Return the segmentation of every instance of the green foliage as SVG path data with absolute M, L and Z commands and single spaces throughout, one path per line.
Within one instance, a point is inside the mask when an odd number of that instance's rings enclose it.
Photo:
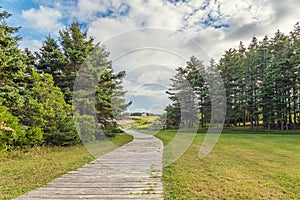
M 300 105 L 299 92 L 299 59 L 295 59 L 298 50 L 299 36 L 299 24 L 296 24 L 294 29 L 289 36 L 277 31 L 274 37 L 270 39 L 266 36 L 260 43 L 254 36 L 247 50 L 240 44 L 239 50 L 231 49 L 224 54 L 220 61 L 219 66 L 226 89 L 227 102 L 227 115 L 226 119 L 228 127 L 232 124 L 236 126 L 242 122 L 244 126 L 249 123 L 251 127 L 262 125 L 268 129 L 278 129 L 285 130 L 298 128 L 300 123 L 297 111 Z
M 110 122 L 105 122 L 104 125 L 103 129 L 104 133 L 107 137 L 113 137 L 117 134 L 119 133 L 123 133 L 123 131 L 120 126 L 118 126 L 116 122 L 112 121 Z
M 1 100 L 0 103 L 0 149 L 12 149 L 16 147 L 19 147 L 34 146 L 42 143 L 43 139 L 43 133 L 41 129 L 37 127 L 34 127 L 28 130 L 24 129 L 26 128 L 21 129 L 20 127 L 18 118 L 14 116 L 9 112 L 7 107 L 1 105 Z
M 208 105 L 207 102 L 209 102 L 209 97 L 207 96 L 208 90 L 207 84 L 204 79 L 206 73 L 203 62 L 192 56 L 185 67 L 179 67 L 176 69 L 177 73 L 172 80 L 171 88 L 167 92 L 170 99 L 173 103 L 166 108 L 167 114 L 167 124 L 169 127 L 173 126 L 177 127 L 181 126 L 187 128 L 193 127 L 195 122 L 199 120 L 198 112 L 200 109 L 202 125 L 204 125 L 204 116 L 209 115 L 205 112 L 204 107 Z
M 43 134 L 44 134 L 42 129 L 39 127 L 31 127 L 28 131 L 27 129 L 26 136 L 27 140 L 30 145 L 38 145 L 42 144 L 42 143 L 44 139 Z
M 15 142 L 19 141 L 21 137 L 23 139 L 25 134 L 24 133 L 23 131 L 19 130 L 19 126 L 18 119 L 15 117 L 9 112 L 7 107 L 3 106 L 0 105 L 0 149 L 8 149 L 15 144 Z
M 10 15 L 5 11 L 0 11 L 0 87 L 7 85 L 18 85 L 19 81 L 23 78 L 23 74 L 27 66 L 24 62 L 24 57 L 18 48 L 17 41 L 19 38 L 13 35 L 18 31 L 18 28 L 11 27 L 6 24 L 5 20 L 12 15 Z
M 129 105 L 124 102 L 123 96 L 125 93 L 120 85 L 125 74 L 125 72 L 120 72 L 116 74 L 113 71 L 111 61 L 108 60 L 108 54 L 103 47 L 96 46 L 91 54 L 87 58 L 82 65 L 74 87 L 75 91 L 73 95 L 73 105 L 75 112 L 78 111 L 80 115 L 89 115 L 96 114 L 97 120 L 100 124 L 100 129 L 103 130 L 96 134 L 96 138 L 101 138 L 103 133 L 107 136 L 110 137 L 115 135 L 114 130 L 117 133 L 121 132 L 116 123 L 112 122 L 114 118 L 118 118 L 121 112 L 125 110 Z
M 64 67 L 67 63 L 66 58 L 61 51 L 56 41 L 50 36 L 48 36 L 44 42 L 43 46 L 40 49 L 40 54 L 38 54 L 39 61 L 37 67 L 37 69 L 50 74 L 52 75 L 54 79 L 55 85 L 59 84 L 62 75 L 62 71 Z
M 300 33 L 300 26 L 298 22 L 289 36 L 279 31 L 276 32 L 273 38 L 265 37 L 262 41 L 258 41 L 254 36 L 247 50 L 241 41 L 238 49 L 230 49 L 226 51 L 219 61 L 217 67 L 221 75 L 226 91 L 227 105 L 226 126 L 242 126 L 250 125 L 251 128 L 262 126 L 267 129 L 279 129 L 283 130 L 296 129 L 300 128 L 300 100 L 299 93 L 300 89 L 299 70 L 300 59 L 299 55 Z M 186 67 L 180 67 L 176 69 L 177 73 L 172 80 L 172 85 L 168 92 L 170 98 L 174 103 L 166 108 L 169 125 L 178 126 L 180 121 L 188 124 L 191 122 L 185 122 L 185 118 L 192 118 L 193 109 L 181 107 L 187 102 L 191 105 L 198 105 L 202 127 L 209 123 L 209 119 L 211 116 L 211 103 L 210 93 L 215 91 L 215 84 L 209 84 L 209 79 L 200 77 L 201 73 L 210 77 L 211 73 L 216 66 L 212 60 L 210 66 L 200 67 L 202 63 L 192 56 Z M 196 98 L 192 98 L 192 95 L 186 94 L 191 88 Z M 187 101 L 180 102 L 181 96 L 185 97 Z M 189 87 L 185 86 L 184 81 L 188 81 Z M 213 104 L 218 106 L 218 101 Z M 219 116 L 214 112 L 214 116 Z
M 71 111 L 71 107 L 67 105 L 64 99 L 64 95 L 59 88 L 55 86 L 51 75 L 45 73 L 41 74 L 41 75 L 34 71 L 32 71 L 31 78 L 34 84 L 30 90 L 31 98 L 27 104 L 25 113 L 26 117 L 22 120 L 25 125 L 32 127 L 36 126 L 42 129 L 44 133 L 44 140 L 45 144 L 54 145 L 59 145 L 63 146 L 76 144 L 79 142 L 78 138 L 72 118 L 73 117 L 68 115 Z
M 62 50 L 63 51 L 59 52 L 57 44 L 49 43 L 46 42 L 43 49 L 40 51 L 45 54 L 46 53 L 52 52 L 52 56 L 45 58 L 52 60 L 54 59 L 58 62 L 53 63 L 55 66 L 52 65 L 52 74 L 56 73 L 55 68 L 59 68 L 60 74 L 55 76 L 58 80 L 55 84 L 60 87 L 64 93 L 67 103 L 71 104 L 73 87 L 77 74 L 82 64 L 87 57 L 93 49 L 93 38 L 88 38 L 86 31 L 81 31 L 81 25 L 77 22 L 73 22 L 70 26 L 59 32 Z M 38 64 L 43 65 L 43 62 Z M 50 49 L 52 45 L 54 48 Z M 41 57 L 43 58 L 43 54 Z
M 108 123 L 114 118 L 119 117 L 121 112 L 125 110 L 130 105 L 125 103 L 123 97 L 125 93 L 122 90 L 121 84 L 126 72 L 113 73 L 112 64 L 108 59 L 109 53 L 102 47 L 98 45 L 93 45 L 93 38 L 87 38 L 86 32 L 82 31 L 79 23 L 75 22 L 71 26 L 59 32 L 60 35 L 59 44 L 51 37 L 47 37 L 39 53 L 39 61 L 36 67 L 41 71 L 52 74 L 54 78 L 54 84 L 60 88 L 64 94 L 64 98 L 68 104 L 73 104 L 73 112 L 79 112 L 79 115 L 92 115 L 96 112 L 97 119 L 104 129 L 109 129 L 105 131 L 110 137 L 113 126 L 119 132 L 117 125 Z M 77 77 L 77 83 L 74 82 Z M 74 87 L 76 91 L 73 92 Z M 95 104 L 93 102 L 95 97 Z
M 55 118 L 56 119 L 51 122 L 51 126 L 47 127 L 46 128 L 44 135 L 44 139 L 46 144 L 50 145 L 63 146 L 68 146 L 78 144 L 80 143 L 80 139 L 76 129 L 75 126 L 74 122 L 73 117 L 60 112 L 59 112 L 55 114 Z
M 108 58 L 109 53 L 102 47 L 93 44 L 93 38 L 88 38 L 86 31 L 81 31 L 81 25 L 77 22 L 72 23 L 70 26 L 59 32 L 60 37 L 57 43 L 51 36 L 47 37 L 43 45 L 38 53 L 33 53 L 26 49 L 22 53 L 18 47 L 17 42 L 19 38 L 13 35 L 17 33 L 18 28 L 9 27 L 6 23 L 6 19 L 11 15 L 4 11 L 0 11 L 0 94 L 2 109 L 6 108 L 2 113 L 8 113 L 6 117 L 0 118 L 4 122 L 12 126 L 12 130 L 8 131 L 1 130 L 1 144 L 4 148 L 18 146 L 31 146 L 39 144 L 54 145 L 59 145 L 63 146 L 76 144 L 80 142 L 72 116 L 71 102 L 73 94 L 73 86 L 80 68 L 88 67 L 85 69 L 90 71 L 89 76 L 84 80 L 89 81 L 96 81 L 96 88 L 92 88 L 92 92 L 88 89 L 84 89 L 80 95 L 79 101 L 74 107 L 82 116 L 77 118 L 84 126 L 79 128 L 80 135 L 83 141 L 99 139 L 103 137 L 103 131 L 96 132 L 95 124 L 95 120 L 92 116 L 95 112 L 101 127 L 105 130 L 104 134 L 111 136 L 121 131 L 116 123 L 111 123 L 115 114 L 116 118 L 129 105 L 124 102 L 121 83 L 125 75 L 125 72 L 114 73 L 112 69 L 112 65 Z M 93 95 L 92 98 L 96 97 L 96 106 L 94 107 L 89 95 Z M 89 55 L 94 50 L 94 57 Z M 112 100 L 114 103 L 114 109 L 112 106 Z M 82 66 L 85 60 L 85 66 Z
M 179 104 L 172 104 L 174 105 L 169 105 L 165 108 L 167 121 L 166 122 L 168 126 L 168 128 L 172 127 L 179 128 L 180 121 L 181 115 L 180 108 Z
M 19 38 L 13 35 L 18 31 L 18 28 L 11 27 L 6 24 L 6 19 L 11 16 L 5 11 L 0 11 L 0 97 L 4 100 L 3 104 L 9 108 L 10 112 L 16 116 L 21 113 L 22 107 L 24 106 L 26 99 L 26 91 L 24 90 L 24 86 L 25 73 L 28 67 L 25 62 L 25 57 L 18 48 L 17 42 Z

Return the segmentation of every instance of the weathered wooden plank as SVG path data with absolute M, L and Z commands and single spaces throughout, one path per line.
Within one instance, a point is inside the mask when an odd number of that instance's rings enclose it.
M 126 182 L 122 181 L 124 182 L 110 182 L 104 183 L 98 182 L 94 183 L 88 182 L 77 182 L 72 183 L 68 182 L 55 183 L 51 183 L 47 184 L 47 187 L 78 187 L 80 186 L 85 187 L 83 186 L 90 187 L 130 187 L 128 186 L 137 187 L 142 187 L 146 185 L 147 186 L 151 185 L 152 186 L 162 186 L 162 183 L 153 181 L 151 182 L 142 182 L 139 184 L 136 182 Z
M 44 187 L 32 191 L 27 194 L 17 198 L 18 200 L 37 199 L 124 199 L 163 199 L 163 189 L 161 180 L 162 172 L 162 150 L 163 146 L 161 141 L 151 135 L 147 135 L 131 131 L 128 132 L 134 136 L 133 141 L 122 147 L 100 157 L 78 169 L 79 170 L 72 171 L 52 181 Z
M 113 179 L 109 180 L 107 178 L 103 177 L 83 177 L 79 178 L 69 177 L 68 178 L 64 177 L 64 178 L 55 179 L 55 180 L 50 183 L 52 183 L 56 184 L 57 183 L 66 183 L 70 182 L 75 183 L 97 183 L 102 182 L 115 183 L 125 183 L 123 184 L 130 182 L 143 182 L 150 183 L 148 182 L 156 183 L 154 182 L 159 182 L 161 181 L 157 179 L 159 178 L 150 178 L 132 177 L 114 177 Z
M 161 189 L 147 188 L 50 188 L 46 187 L 38 190 L 35 190 L 27 194 L 31 197 L 36 197 L 42 195 L 49 195 L 47 196 L 56 195 L 82 195 L 86 194 L 91 195 L 100 195 L 98 194 L 105 195 L 112 195 L 110 194 L 117 195 L 126 195 L 137 194 L 141 194 L 143 193 L 148 195 L 155 194 L 162 194 L 162 190 Z
M 38 197 L 21 197 L 18 199 L 23 200 L 35 200 L 40 199 L 47 200 L 70 199 L 74 200 L 83 199 L 116 199 L 137 199 L 141 200 L 145 199 L 162 200 L 163 198 L 161 194 L 146 195 L 142 194 L 136 194 L 134 195 L 67 195 L 53 196 L 41 195 Z
M 127 183 L 127 185 L 115 183 L 113 187 L 111 183 L 105 184 L 97 183 L 92 184 L 88 183 L 82 184 L 71 183 L 67 183 L 68 184 L 49 184 L 48 183 L 47 188 L 75 188 L 114 188 L 145 188 L 150 186 L 154 188 L 155 189 L 159 189 L 163 186 L 161 184 L 149 183 L 139 184 L 131 183 Z

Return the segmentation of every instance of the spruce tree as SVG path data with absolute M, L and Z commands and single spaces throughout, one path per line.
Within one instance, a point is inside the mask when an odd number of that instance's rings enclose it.
M 70 26 L 59 32 L 60 37 L 60 41 L 65 59 L 66 64 L 62 68 L 61 66 L 62 73 L 59 77 L 57 84 L 62 90 L 64 92 L 66 101 L 69 103 L 71 103 L 72 94 L 74 82 L 76 78 L 79 69 L 84 61 L 93 49 L 93 44 L 94 38 L 88 38 L 86 31 L 81 31 L 81 25 L 77 22 L 73 22 Z

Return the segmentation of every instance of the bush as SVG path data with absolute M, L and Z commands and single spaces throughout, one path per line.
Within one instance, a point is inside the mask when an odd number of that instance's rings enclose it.
M 56 116 L 53 121 L 48 122 L 48 127 L 47 125 L 44 129 L 45 133 L 44 134 L 44 140 L 46 145 L 67 146 L 74 145 L 80 143 L 80 139 L 75 127 L 74 121 L 72 116 L 68 116 L 63 113 L 57 113 Z
M 118 133 L 123 133 L 123 130 L 121 128 L 116 122 L 112 121 L 110 122 L 105 122 L 104 125 L 104 129 L 103 127 L 104 134 L 108 137 L 113 137 Z
M 7 107 L 3 106 L 0 105 L 0 148 L 3 149 L 7 149 L 5 150 L 12 149 L 18 147 L 33 146 L 41 143 L 43 139 L 43 133 L 41 129 L 36 127 L 28 130 L 27 132 L 25 128 L 20 128 L 19 122 L 17 117 L 14 116 L 9 112 Z
M 43 130 L 39 127 L 33 127 L 29 129 L 26 133 L 27 144 L 31 146 L 34 146 L 42 144 L 44 138 L 43 137 Z

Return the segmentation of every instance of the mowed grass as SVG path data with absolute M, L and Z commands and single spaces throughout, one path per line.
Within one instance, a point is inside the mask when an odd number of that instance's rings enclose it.
M 266 134 L 236 134 L 238 133 L 230 134 L 228 130 L 226 134 L 222 134 L 217 144 L 211 153 L 206 157 L 201 160 L 198 156 L 199 150 L 204 138 L 205 134 L 198 134 L 189 149 L 174 163 L 164 168 L 163 172 L 164 194 L 165 199 L 250 199 L 300 199 L 300 135 Z M 175 131 L 163 131 L 155 135 L 163 141 L 165 145 L 172 140 L 176 133 Z
M 26 151 L 0 152 L 0 199 L 11 199 L 27 192 L 31 190 L 44 185 L 53 179 L 69 171 L 74 170 L 91 161 L 94 159 L 82 144 L 77 146 L 65 147 L 37 147 Z M 132 136 L 125 134 L 119 134 L 109 140 L 117 146 L 121 146 L 131 141 L 132 140 Z M 112 144 L 100 141 L 102 154 L 106 153 L 113 150 Z

